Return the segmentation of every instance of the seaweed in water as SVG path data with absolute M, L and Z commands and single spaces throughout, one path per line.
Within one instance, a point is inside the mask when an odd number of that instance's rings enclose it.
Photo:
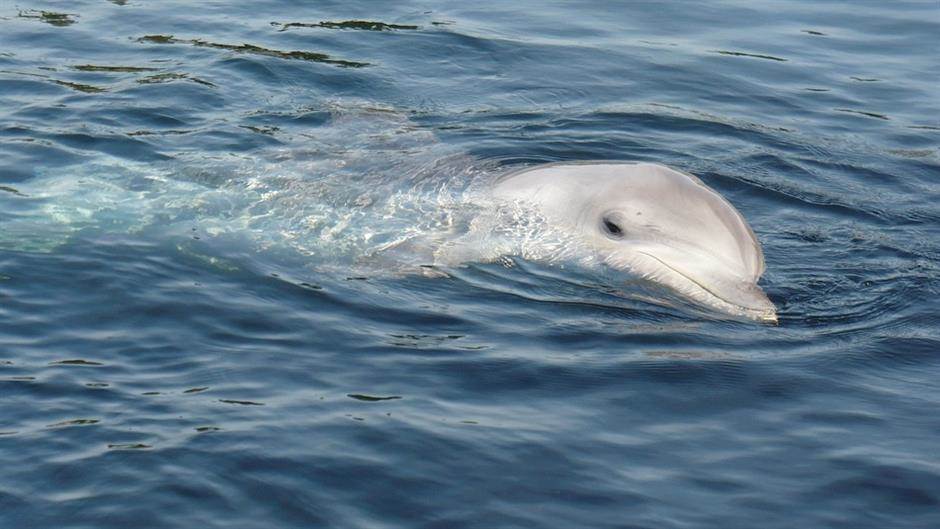
M 167 72 L 145 77 L 137 80 L 136 82 L 140 84 L 157 84 L 166 83 L 178 80 L 188 80 L 206 86 L 215 87 L 216 85 L 208 81 L 195 77 L 191 77 L 187 74 L 184 74 L 172 72 Z
M 40 21 L 54 26 L 61 27 L 67 26 L 78 22 L 73 18 L 78 16 L 73 14 L 45 11 L 31 10 L 21 11 L 18 13 L 18 17 L 36 19 Z
M 881 114 L 876 113 L 857 110 L 842 108 L 835 108 L 836 111 L 846 113 L 856 114 L 879 119 L 884 120 L 891 120 L 888 116 Z
M 52 80 L 52 82 L 58 85 L 62 86 L 78 91 L 85 93 L 98 93 L 105 92 L 106 89 L 91 85 L 84 84 L 58 80 Z
M 28 196 L 24 194 L 18 190 L 14 188 L 2 185 L 0 185 L 0 191 L 6 192 L 18 196 L 23 197 Z M 4 276 L 0 275 L 0 279 L 4 279 Z M 1 365 L 5 362 L 0 362 Z
M 75 65 L 71 67 L 72 69 L 85 72 L 102 72 L 125 73 L 132 73 L 152 71 L 156 71 L 157 68 L 125 66 L 112 66 L 98 65 L 85 64 L 81 65 Z
M 63 360 L 51 362 L 49 365 L 51 366 L 58 365 L 69 365 L 92 366 L 99 366 L 104 365 L 99 362 L 86 360 L 82 359 L 71 359 L 69 360 Z
M 260 127 L 248 125 L 239 125 L 240 129 L 241 128 L 247 129 L 260 134 L 269 135 L 273 135 L 280 130 L 279 127 L 273 126 Z
M 153 43 L 166 44 L 180 42 L 189 42 L 187 41 L 180 41 L 176 39 L 171 35 L 147 35 L 136 40 L 139 42 L 148 42 Z
M 212 426 L 203 426 L 201 427 L 197 427 L 193 429 L 197 432 L 202 433 L 221 431 L 222 429 L 218 427 Z
M 374 402 L 392 400 L 398 400 L 402 398 L 401 396 L 373 396 L 361 394 L 348 394 L 347 396 L 356 400 L 364 401 L 369 402 Z
M 90 425 L 96 424 L 101 421 L 97 419 L 74 419 L 72 420 L 68 420 L 48 425 L 46 426 L 49 428 Z
M 127 450 L 135 450 L 148 449 L 153 447 L 147 444 L 139 443 L 125 443 L 123 444 L 109 444 L 106 446 L 110 449 Z
M 745 52 L 730 51 L 724 50 L 714 50 L 713 52 L 723 55 L 756 58 L 771 60 L 781 62 L 786 62 L 788 59 L 768 55 L 747 53 Z
M 283 51 L 265 48 L 249 44 L 236 45 L 210 42 L 198 39 L 177 39 L 170 35 L 148 35 L 137 39 L 138 42 L 161 44 L 188 44 L 193 46 L 227 50 L 235 52 L 267 56 L 285 59 L 300 60 L 330 64 L 342 67 L 356 68 L 369 66 L 369 63 L 333 59 L 328 55 L 320 53 L 304 51 Z
M 218 399 L 219 402 L 230 404 L 234 404 L 246 406 L 264 406 L 264 404 L 258 402 L 241 400 L 225 399 Z
M 338 21 L 323 21 L 316 23 L 302 23 L 298 22 L 284 23 L 272 22 L 272 25 L 281 26 L 281 32 L 293 27 L 314 28 L 341 29 L 347 29 L 373 31 L 418 30 L 420 26 L 412 25 L 390 24 L 381 22 L 358 20 Z
M 166 135 L 180 135 L 187 134 L 193 131 L 189 130 L 174 130 L 169 130 L 154 131 L 144 130 L 140 130 L 128 132 L 125 135 L 132 136 Z

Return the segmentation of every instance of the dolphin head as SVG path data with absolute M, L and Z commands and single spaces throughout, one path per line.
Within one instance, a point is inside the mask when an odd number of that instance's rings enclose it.
M 722 197 L 695 177 L 657 163 L 554 163 L 508 175 L 495 186 L 495 194 L 501 198 L 535 205 L 548 222 L 556 223 L 593 250 L 596 261 L 614 270 L 621 270 L 666 287 L 687 299 L 727 314 L 770 323 L 776 322 L 775 307 L 757 284 L 765 266 L 759 242 L 739 212 Z

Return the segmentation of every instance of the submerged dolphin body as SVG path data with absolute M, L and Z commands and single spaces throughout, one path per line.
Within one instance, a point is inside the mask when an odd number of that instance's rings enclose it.
M 555 262 L 563 260 L 585 261 L 659 284 L 694 302 L 726 314 L 769 323 L 777 322 L 775 307 L 756 283 L 764 270 L 764 260 L 759 242 L 742 216 L 730 203 L 695 177 L 658 164 L 620 162 L 551 163 L 507 174 L 498 180 L 490 192 L 492 201 L 507 208 L 518 208 L 528 213 L 515 218 L 539 218 L 538 223 L 548 225 L 559 234 L 553 249 L 530 257 L 524 249 L 508 247 L 498 249 L 496 253 L 517 254 L 536 260 Z M 483 227 L 492 247 L 494 227 Z
M 525 293 L 555 300 L 556 288 L 591 302 L 607 302 L 613 296 L 650 299 L 645 278 L 652 282 L 655 300 L 669 303 L 657 285 L 725 313 L 773 322 L 775 309 L 755 284 L 764 269 L 759 244 L 737 210 L 695 178 L 659 165 L 639 163 L 564 163 L 531 167 L 511 173 L 498 172 L 497 162 L 473 159 L 457 145 L 437 141 L 430 132 L 410 122 L 408 115 L 357 101 L 340 103 L 330 109 L 330 126 L 297 144 L 246 159 L 195 155 L 181 168 L 178 161 L 155 164 L 101 156 L 78 172 L 52 171 L 17 185 L 16 193 L 0 193 L 0 206 L 17 214 L 0 218 L 0 249 L 51 253 L 78 234 L 119 232 L 173 241 L 181 251 L 229 271 L 228 256 L 257 255 L 265 267 L 277 267 L 282 276 L 311 272 L 340 277 L 358 276 L 441 275 L 470 262 L 495 262 L 511 256 L 565 271 L 546 270 L 546 282 Z M 510 275 L 509 280 L 529 280 L 526 276 Z M 499 278 L 487 288 L 502 288 Z

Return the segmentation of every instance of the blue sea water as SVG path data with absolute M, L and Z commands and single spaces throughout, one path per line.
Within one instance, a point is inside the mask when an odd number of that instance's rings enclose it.
M 498 2 L 104 1 L 0 1 L 0 528 L 792 528 L 940 528 L 940 5 L 935 1 Z M 525 261 L 469 265 L 442 277 L 394 273 L 357 257 L 365 248 L 432 220 L 413 198 L 448 193 L 489 175 L 539 162 L 608 159 L 657 161 L 698 175 L 742 211 L 763 244 L 768 269 L 760 284 L 779 308 L 779 326 L 730 321 L 651 303 L 615 303 L 597 286 Z

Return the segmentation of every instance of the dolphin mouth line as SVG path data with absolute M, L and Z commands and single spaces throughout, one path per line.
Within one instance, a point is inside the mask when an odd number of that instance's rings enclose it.
M 659 258 L 649 253 L 642 251 L 637 251 L 637 253 L 651 258 L 697 287 L 707 294 L 724 304 L 737 309 L 741 312 L 756 319 L 761 322 L 770 323 L 777 323 L 778 320 L 775 311 L 758 309 L 748 307 L 728 300 L 699 282 L 678 270 Z

